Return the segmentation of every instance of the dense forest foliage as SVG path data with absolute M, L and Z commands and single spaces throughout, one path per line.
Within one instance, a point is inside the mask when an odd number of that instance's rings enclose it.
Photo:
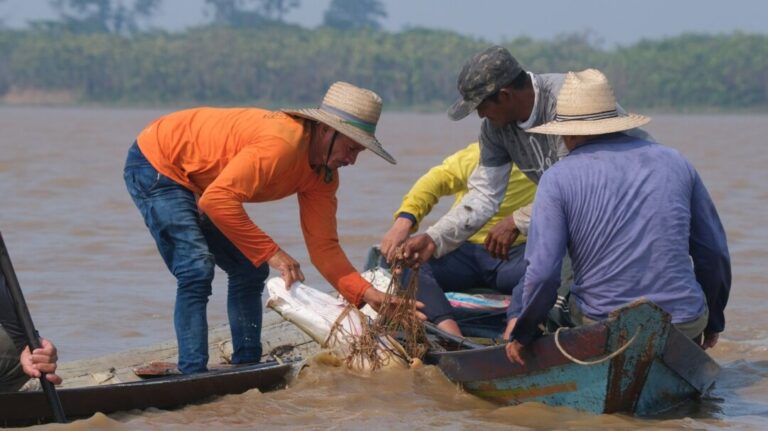
M 443 30 L 413 29 L 392 33 L 370 28 L 343 30 L 327 27 L 310 29 L 278 22 L 251 28 L 211 25 L 195 28 L 179 33 L 147 32 L 130 35 L 70 32 L 60 28 L 0 29 L 0 96 L 27 91 L 68 92 L 78 102 L 149 104 L 186 103 L 213 104 L 255 104 L 268 107 L 286 103 L 316 105 L 331 82 L 345 80 L 378 91 L 389 108 L 444 109 L 456 95 L 456 77 L 465 59 L 490 43 Z M 685 110 L 718 109 L 768 109 L 768 36 L 736 33 L 724 35 L 685 35 L 664 39 L 643 41 L 630 46 L 602 49 L 585 35 L 565 35 L 546 41 L 519 38 L 503 43 L 527 69 L 541 73 L 597 67 L 607 72 L 623 105 L 632 108 L 655 108 Z

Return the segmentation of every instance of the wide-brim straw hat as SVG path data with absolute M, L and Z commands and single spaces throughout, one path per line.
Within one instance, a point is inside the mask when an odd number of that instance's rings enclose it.
M 649 117 L 633 113 L 624 114 L 617 111 L 616 100 L 612 89 L 607 79 L 603 73 L 595 69 L 588 69 L 578 72 L 568 72 L 557 98 L 556 107 L 556 115 L 555 120 L 527 130 L 530 133 L 570 136 L 575 135 L 596 135 L 628 130 L 645 124 L 651 121 Z
M 382 99 L 373 91 L 361 88 L 348 83 L 339 81 L 330 86 L 318 109 L 280 109 L 285 113 L 322 122 L 393 164 L 397 161 L 385 150 L 375 136 L 375 132 L 382 108 Z

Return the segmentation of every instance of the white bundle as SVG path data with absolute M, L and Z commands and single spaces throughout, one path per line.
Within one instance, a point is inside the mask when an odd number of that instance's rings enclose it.
M 391 280 L 391 274 L 386 270 L 377 267 L 377 268 L 365 271 L 360 275 L 375 288 L 383 293 L 387 293 Z M 359 310 L 364 314 L 372 319 L 376 318 L 379 314 L 369 305 L 367 304 Z
M 355 310 L 348 311 L 349 304 L 341 298 L 337 298 L 298 282 L 289 289 L 285 288 L 284 279 L 275 277 L 266 282 L 269 298 L 266 304 L 285 319 L 295 325 L 317 342 L 332 351 L 338 358 L 346 359 L 350 352 L 350 343 L 363 333 L 363 325 L 360 319 L 362 315 Z M 403 348 L 393 339 L 380 340 L 377 349 L 377 354 L 385 366 L 408 367 L 407 362 L 401 358 Z M 351 367 L 358 371 L 370 371 L 374 367 L 367 361 L 354 361 Z M 334 331 L 334 336 L 329 338 L 335 325 L 341 327 Z M 344 318 L 338 319 L 344 313 Z

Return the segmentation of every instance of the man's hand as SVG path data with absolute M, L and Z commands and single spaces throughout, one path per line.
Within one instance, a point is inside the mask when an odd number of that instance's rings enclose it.
M 705 331 L 703 340 L 701 344 L 702 349 L 706 350 L 710 348 L 715 347 L 719 339 L 719 333 L 713 332 L 707 332 Z
M 367 288 L 363 295 L 363 301 L 365 302 L 378 312 L 381 312 L 386 299 L 386 295 L 372 286 Z M 423 309 L 424 305 L 421 301 L 416 301 L 416 309 L 415 314 L 417 318 L 423 321 L 427 320 L 427 317 L 419 310 Z M 399 298 L 390 298 L 394 301 L 399 301 Z
M 517 318 L 512 318 L 508 320 L 507 325 L 503 333 L 503 340 L 508 340 L 515 326 Z
M 295 281 L 303 282 L 305 278 L 300 268 L 300 264 L 281 249 L 267 261 L 269 266 L 280 272 L 281 276 L 285 282 L 286 289 L 289 289 Z
M 490 229 L 485 241 L 485 247 L 493 258 L 508 260 L 508 255 L 511 244 L 516 240 L 520 233 L 515 224 L 513 217 L 510 215 L 500 221 Z
M 413 269 L 417 268 L 422 264 L 427 262 L 432 256 L 436 250 L 436 245 L 430 236 L 426 234 L 419 234 L 410 238 L 405 242 L 404 251 L 405 264 Z
M 41 338 L 41 347 L 31 352 L 28 345 L 20 355 L 20 363 L 24 373 L 33 378 L 39 378 L 44 373 L 46 373 L 46 379 L 56 385 L 61 384 L 62 380 L 55 372 L 57 367 L 57 350 L 53 344 L 46 339 Z
M 525 347 L 518 341 L 514 340 L 506 344 L 506 351 L 507 357 L 510 362 L 518 364 L 524 367 L 525 363 L 522 357 L 522 353 Z
M 404 217 L 398 217 L 395 221 L 392 226 L 385 234 L 382 238 L 380 244 L 380 249 L 387 262 L 391 263 L 395 257 L 397 248 L 409 237 L 412 221 Z

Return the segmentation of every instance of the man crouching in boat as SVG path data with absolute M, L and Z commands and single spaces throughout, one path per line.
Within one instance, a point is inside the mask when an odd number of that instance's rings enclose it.
M 560 274 L 560 265 L 567 247 L 573 264 L 574 280 L 571 291 L 575 304 L 571 314 L 583 314 L 583 323 L 605 319 L 611 311 L 645 296 L 671 315 L 673 324 L 705 349 L 714 346 L 725 326 L 724 311 L 729 295 L 731 280 L 730 260 L 724 231 L 713 203 L 696 170 L 680 153 L 667 147 L 621 133 L 651 120 L 638 114 L 621 115 L 616 112 L 613 92 L 605 76 L 595 69 L 568 74 L 558 96 L 556 120 L 530 130 L 534 133 L 561 135 L 570 153 L 543 174 L 536 193 L 526 255 L 528 262 L 523 293 L 523 309 L 516 322 L 511 322 L 508 328 L 511 332 L 506 350 L 510 361 L 523 364 L 522 351 L 536 336 L 538 323 L 542 321 L 555 300 Z
M 312 262 L 323 276 L 350 302 L 359 306 L 366 303 L 379 310 L 385 296 L 364 280 L 350 263 L 339 244 L 336 226 L 338 168 L 354 164 L 359 153 L 367 148 L 394 165 L 395 159 L 384 150 L 374 135 L 382 105 L 381 98 L 374 92 L 339 81 L 330 87 L 319 109 L 288 110 L 275 112 L 254 108 L 196 108 L 172 113 L 156 120 L 142 131 L 129 151 L 124 173 L 127 188 L 145 221 L 167 266 L 178 280 L 174 318 L 179 351 L 178 369 L 183 373 L 206 372 L 208 359 L 206 307 L 216 264 L 228 273 L 228 313 L 234 348 L 232 362 L 236 364 L 259 362 L 262 352 L 260 338 L 262 318 L 261 295 L 270 267 L 279 272 L 288 286 L 304 279 L 299 263 L 250 220 L 243 206 L 244 202 L 267 202 L 297 194 L 300 209 L 301 227 Z
M 454 250 L 438 258 L 432 258 L 422 266 L 418 274 L 417 299 L 424 303 L 423 311 L 429 321 L 436 324 L 438 328 L 452 335 L 462 336 L 461 330 L 454 316 L 454 310 L 443 292 L 459 292 L 474 288 L 486 288 L 505 295 L 511 295 L 525 271 L 525 235 L 518 235 L 512 239 L 504 258 L 494 257 L 484 246 L 488 237 L 503 231 L 511 220 L 513 212 L 532 203 L 536 186 L 517 166 L 513 166 L 510 173 L 506 191 L 497 213 L 476 233 Z M 418 179 L 403 198 L 401 205 L 394 215 L 394 223 L 382 238 L 380 248 L 389 263 L 394 259 L 396 251 L 407 239 L 411 232 L 417 231 L 420 223 L 442 196 L 454 195 L 454 206 L 459 204 L 468 191 L 468 181 L 480 161 L 480 144 L 475 142 L 449 156 L 439 165 L 433 167 Z
M 57 365 L 57 351 L 54 345 L 48 340 L 41 338 L 41 347 L 31 352 L 26 340 L 21 323 L 17 317 L 12 298 L 6 284 L 4 275 L 0 273 L 0 392 L 8 392 L 17 391 L 31 378 L 39 378 L 41 373 L 46 373 L 46 379 L 54 384 L 59 384 L 63 381 L 55 372 Z

